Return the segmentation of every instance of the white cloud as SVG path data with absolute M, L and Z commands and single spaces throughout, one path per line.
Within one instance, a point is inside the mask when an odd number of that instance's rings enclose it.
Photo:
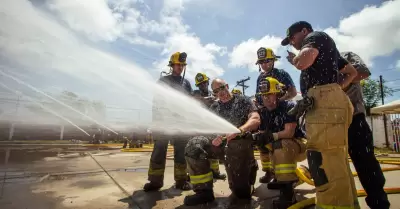
M 258 67 L 254 64 L 257 60 L 257 56 L 256 51 L 261 47 L 271 48 L 278 57 L 283 48 L 280 45 L 282 38 L 268 35 L 258 40 L 250 39 L 239 44 L 234 47 L 232 52 L 229 56 L 230 61 L 229 64 L 230 67 L 247 67 L 251 71 L 258 71 Z M 276 62 L 276 66 L 281 66 L 281 61 Z M 282 55 L 281 58 L 285 58 Z
M 62 0 L 49 0 L 46 5 L 49 9 L 51 11 L 58 15 L 61 19 L 65 21 L 71 29 L 82 33 L 86 35 L 94 40 L 102 40 L 111 41 L 122 34 L 122 30 L 118 26 L 118 22 L 116 16 L 114 16 L 108 6 L 106 1 L 90 0 L 83 1 L 75 0 L 70 0 L 66 1 Z
M 139 32 L 147 31 L 153 22 L 145 18 L 145 14 L 147 7 L 142 0 L 84 0 L 86 1 L 72 0 L 67 1 L 61 0 L 46 0 L 44 6 L 48 10 L 66 24 L 71 29 L 76 32 L 85 36 L 93 41 L 107 41 L 111 42 L 121 38 L 125 39 L 134 44 L 143 45 L 151 47 L 160 47 L 163 45 L 155 41 L 146 39 Z
M 400 14 L 398 11 L 400 7 L 400 0 L 386 1 L 379 6 L 369 6 L 357 13 L 351 15 L 341 20 L 338 28 L 328 28 L 324 30 L 335 40 L 339 50 L 344 51 L 350 50 L 360 55 L 367 64 L 371 65 L 373 58 L 380 56 L 386 56 L 400 49 L 400 18 Z M 251 63 L 248 59 L 255 60 L 256 52 L 257 48 L 261 46 L 270 47 L 278 51 L 277 55 L 286 56 L 278 53 L 285 49 L 278 44 L 282 39 L 278 37 L 272 37 L 268 35 L 259 40 L 250 39 L 234 47 L 233 51 L 230 55 L 230 65 L 235 67 L 246 66 L 250 67 Z M 254 68 L 250 68 L 252 71 Z
M 392 53 L 400 49 L 400 23 L 400 13 L 398 12 L 400 8 L 400 0 L 394 1 L 387 1 L 378 6 L 370 6 L 366 7 L 361 11 L 341 20 L 338 28 L 329 28 L 324 30 L 333 37 L 337 44 L 339 49 L 343 51 L 350 50 L 355 52 L 362 56 L 366 63 L 371 64 L 374 57 L 390 55 Z
M 396 64 L 396 68 L 400 69 L 400 60 L 398 60 Z
M 217 57 L 225 55 L 227 50 L 226 47 L 219 46 L 214 43 L 203 44 L 198 36 L 188 32 L 189 26 L 184 23 L 180 14 L 185 9 L 184 4 L 190 1 L 188 0 L 164 0 L 164 6 L 162 9 L 161 14 L 160 23 L 164 28 L 160 30 L 167 34 L 164 47 L 161 53 L 163 58 L 154 63 L 155 69 L 165 69 L 171 54 L 178 51 L 182 52 L 183 51 L 188 54 L 187 62 L 188 62 L 186 78 L 193 82 L 195 74 L 199 72 L 205 72 L 209 77 L 213 78 L 220 76 L 224 73 L 224 69 L 216 63 Z
M 188 55 L 187 62 L 188 64 L 186 74 L 186 78 L 193 82 L 196 73 L 201 72 L 206 73 L 210 78 L 214 78 L 223 74 L 224 70 L 220 66 L 216 64 L 216 56 L 221 56 L 226 54 L 226 48 L 218 46 L 213 43 L 202 45 L 200 39 L 196 36 L 189 34 L 184 33 L 180 34 L 174 34 L 167 38 L 165 47 L 163 52 L 161 53 L 165 55 L 165 58 L 155 63 L 156 69 L 165 69 L 171 54 L 177 51 L 185 51 Z
M 189 32 L 190 27 L 183 22 L 181 15 L 185 5 L 196 0 L 164 0 L 162 9 L 159 14 L 159 20 L 148 19 L 145 13 L 149 9 L 143 0 L 90 0 L 84 1 L 72 0 L 68 1 L 60 0 L 47 0 L 45 5 L 73 30 L 88 37 L 92 40 L 97 41 L 101 40 L 110 41 L 114 41 L 120 37 L 132 44 L 144 45 L 150 47 L 158 47 L 162 49 L 161 54 L 161 59 L 157 60 L 154 65 L 158 71 L 165 67 L 171 54 L 177 51 L 184 51 L 188 53 L 188 69 L 187 78 L 193 79 L 195 73 L 202 71 L 212 76 L 218 76 L 222 75 L 224 71 L 217 63 L 217 56 L 223 56 L 226 52 L 226 48 L 218 46 L 215 43 L 203 44 L 198 36 Z M 162 42 L 149 39 L 148 35 L 160 35 L 165 38 Z

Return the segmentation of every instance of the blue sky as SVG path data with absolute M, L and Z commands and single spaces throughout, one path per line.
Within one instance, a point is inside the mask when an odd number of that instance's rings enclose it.
M 0 22 L 2 26 L 0 30 L 0 64 L 7 67 L 1 69 L 47 92 L 57 93 L 64 90 L 72 91 L 83 97 L 100 100 L 110 106 L 126 108 L 150 109 L 145 100 L 150 99 L 149 87 L 158 77 L 161 71 L 168 71 L 167 65 L 170 55 L 178 50 L 188 52 L 187 78 L 192 82 L 194 88 L 194 75 L 199 72 L 204 72 L 212 78 L 221 77 L 233 88 L 237 81 L 250 75 L 249 88 L 245 91 L 247 95 L 254 94 L 258 68 L 254 63 L 256 59 L 256 52 L 259 47 L 270 47 L 283 58 L 275 65 L 288 71 L 299 89 L 299 71 L 286 62 L 285 51 L 294 49 L 279 46 L 288 26 L 297 20 L 305 20 L 310 22 L 316 30 L 323 30 L 333 37 L 340 51 L 350 50 L 359 54 L 370 67 L 373 79 L 383 75 L 391 88 L 400 88 L 400 38 L 400 0 L 393 1 L 353 0 L 320 1 L 316 0 L 298 1 L 283 0 L 279 1 L 199 0 L 50 0 L 6 0 L 8 7 L 3 7 L 0 11 Z M 38 94 L 7 78 L 1 81 L 17 90 L 33 95 Z M 136 112 L 128 113 L 117 113 L 126 117 L 138 117 Z M 386 98 L 386 103 L 399 98 L 400 93 L 396 92 L 393 97 Z M 143 98 L 138 99 L 137 91 Z
M 282 37 L 287 27 L 296 20 L 305 20 L 311 22 L 315 29 L 325 29 L 330 27 L 337 28 L 341 20 L 361 11 L 368 5 L 375 5 L 380 6 L 382 1 L 371 0 L 363 1 L 347 1 L 343 0 L 333 1 L 325 1 L 311 0 L 298 2 L 294 1 L 282 0 L 284 1 L 256 1 L 249 3 L 242 1 L 217 1 L 216 5 L 210 6 L 210 1 L 204 1 L 207 3 L 195 2 L 188 2 L 181 15 L 183 23 L 190 26 L 189 32 L 194 34 L 201 39 L 201 43 L 214 43 L 220 46 L 226 46 L 228 51 L 232 51 L 233 47 L 251 38 L 256 40 L 268 35 Z M 387 80 L 392 80 L 400 77 L 399 71 L 393 69 L 399 59 L 400 55 L 398 48 L 388 55 L 371 57 L 373 78 L 377 78 L 380 74 Z M 251 93 L 255 92 L 255 81 L 258 74 L 257 71 L 249 72 L 248 66 L 238 67 L 229 66 L 229 60 L 228 56 L 222 56 L 216 61 L 225 71 L 222 77 L 227 80 L 230 84 L 234 84 L 238 80 L 250 76 L 251 80 L 247 84 L 251 86 L 247 91 Z M 123 49 L 118 53 L 126 54 L 128 58 L 147 66 L 152 64 L 152 60 L 141 60 L 140 55 L 127 49 Z M 153 10 L 149 13 L 149 17 L 157 18 L 157 14 L 162 6 L 160 1 L 150 1 L 146 4 Z M 290 71 L 294 80 L 298 86 L 298 72 L 283 59 L 283 63 L 280 67 Z M 148 47 L 137 46 L 136 48 L 149 54 L 156 57 L 160 51 L 146 48 Z M 387 85 L 395 88 L 400 88 L 399 84 L 392 82 Z M 389 102 L 396 97 L 386 98 Z M 286 54 L 283 52 L 279 54 L 284 58 Z M 254 54 L 251 61 L 255 59 L 255 50 Z M 267 45 L 258 45 L 260 46 L 270 47 Z M 252 66 L 255 70 L 258 66 Z M 395 96 L 400 95 L 398 91 Z M 191 58 L 189 53 L 189 63 Z M 394 34 L 388 34 L 389 37 Z M 189 67 L 187 70 L 192 71 Z

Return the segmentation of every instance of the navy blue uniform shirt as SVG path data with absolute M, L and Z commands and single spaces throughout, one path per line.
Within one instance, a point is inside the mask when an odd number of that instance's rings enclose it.
M 182 81 L 182 76 L 178 76 L 169 75 L 165 76 L 164 76 L 159 79 L 158 83 L 164 83 L 177 90 L 187 94 L 190 95 L 192 95 L 193 90 L 190 83 L 187 79 L 183 79 Z
M 267 129 L 273 133 L 279 132 L 284 130 L 285 126 L 285 124 L 290 123 L 297 123 L 297 126 L 295 131 L 294 138 L 303 138 L 305 137 L 305 133 L 301 128 L 299 125 L 299 121 L 298 120 L 297 121 L 295 116 L 290 116 L 288 113 L 289 110 L 295 106 L 295 103 L 291 101 L 280 101 L 277 106 L 277 108 L 271 111 L 270 111 L 265 108 L 264 109 L 261 114 L 263 115 L 262 119 L 261 120 L 260 130 L 267 130 Z
M 278 81 L 286 86 L 286 88 L 295 87 L 295 85 L 291 77 L 285 70 L 273 68 L 272 70 L 268 72 L 261 72 L 257 79 L 256 94 L 259 93 L 259 86 L 262 81 L 267 77 L 272 77 L 278 80 Z M 259 104 L 262 105 L 262 100 L 260 95 L 256 95 L 256 99 Z

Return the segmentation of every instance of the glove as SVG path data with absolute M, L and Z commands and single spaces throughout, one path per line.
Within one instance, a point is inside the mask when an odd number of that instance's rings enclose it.
M 255 140 L 257 146 L 258 146 L 262 149 L 267 149 L 266 146 L 267 145 L 275 141 L 272 133 L 268 130 L 264 132 L 259 132 L 253 135 L 253 139 Z
M 295 115 L 297 120 L 307 111 L 313 109 L 314 105 L 314 98 L 312 97 L 307 97 L 307 96 L 302 99 L 298 101 L 294 107 L 288 111 L 288 114 L 293 116 L 294 115 Z
M 185 148 L 185 156 L 195 159 L 207 159 L 208 155 L 207 151 L 205 150 L 210 144 L 209 140 L 206 137 L 202 136 L 197 136 L 189 140 L 189 141 Z

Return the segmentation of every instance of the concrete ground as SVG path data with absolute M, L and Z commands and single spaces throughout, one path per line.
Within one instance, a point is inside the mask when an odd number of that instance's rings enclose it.
M 124 208 L 141 209 L 162 209 L 177 208 L 181 209 L 192 208 L 226 208 L 228 204 L 228 198 L 230 192 L 227 181 L 216 181 L 215 186 L 217 201 L 212 204 L 199 207 L 183 207 L 183 198 L 188 194 L 192 194 L 192 191 L 182 192 L 173 188 L 173 161 L 168 159 L 165 177 L 165 184 L 161 192 L 143 193 L 142 188 L 147 181 L 147 172 L 150 156 L 150 152 L 132 153 L 121 152 L 117 150 L 96 150 L 75 146 L 71 148 L 45 148 L 23 149 L 15 148 L 11 149 L 2 147 L 0 153 L 0 209 L 7 209 L 118 209 Z M 238 204 L 235 208 L 257 208 L 266 209 L 271 208 L 271 200 L 279 194 L 275 191 L 268 190 L 265 185 L 261 185 L 257 182 L 257 188 L 251 205 Z M 384 172 L 387 180 L 386 187 L 399 187 L 400 171 Z M 303 184 L 298 187 L 298 200 L 314 196 L 313 187 Z M 393 208 L 400 208 L 400 195 L 392 193 L 389 197 Z M 359 198 L 362 208 L 367 208 L 363 197 Z M 362 189 L 357 178 L 356 179 L 358 189 Z M 220 169 L 224 172 L 224 166 L 220 164 Z M 263 175 L 260 169 L 258 177 Z M 394 165 L 384 165 L 381 167 L 386 167 Z

